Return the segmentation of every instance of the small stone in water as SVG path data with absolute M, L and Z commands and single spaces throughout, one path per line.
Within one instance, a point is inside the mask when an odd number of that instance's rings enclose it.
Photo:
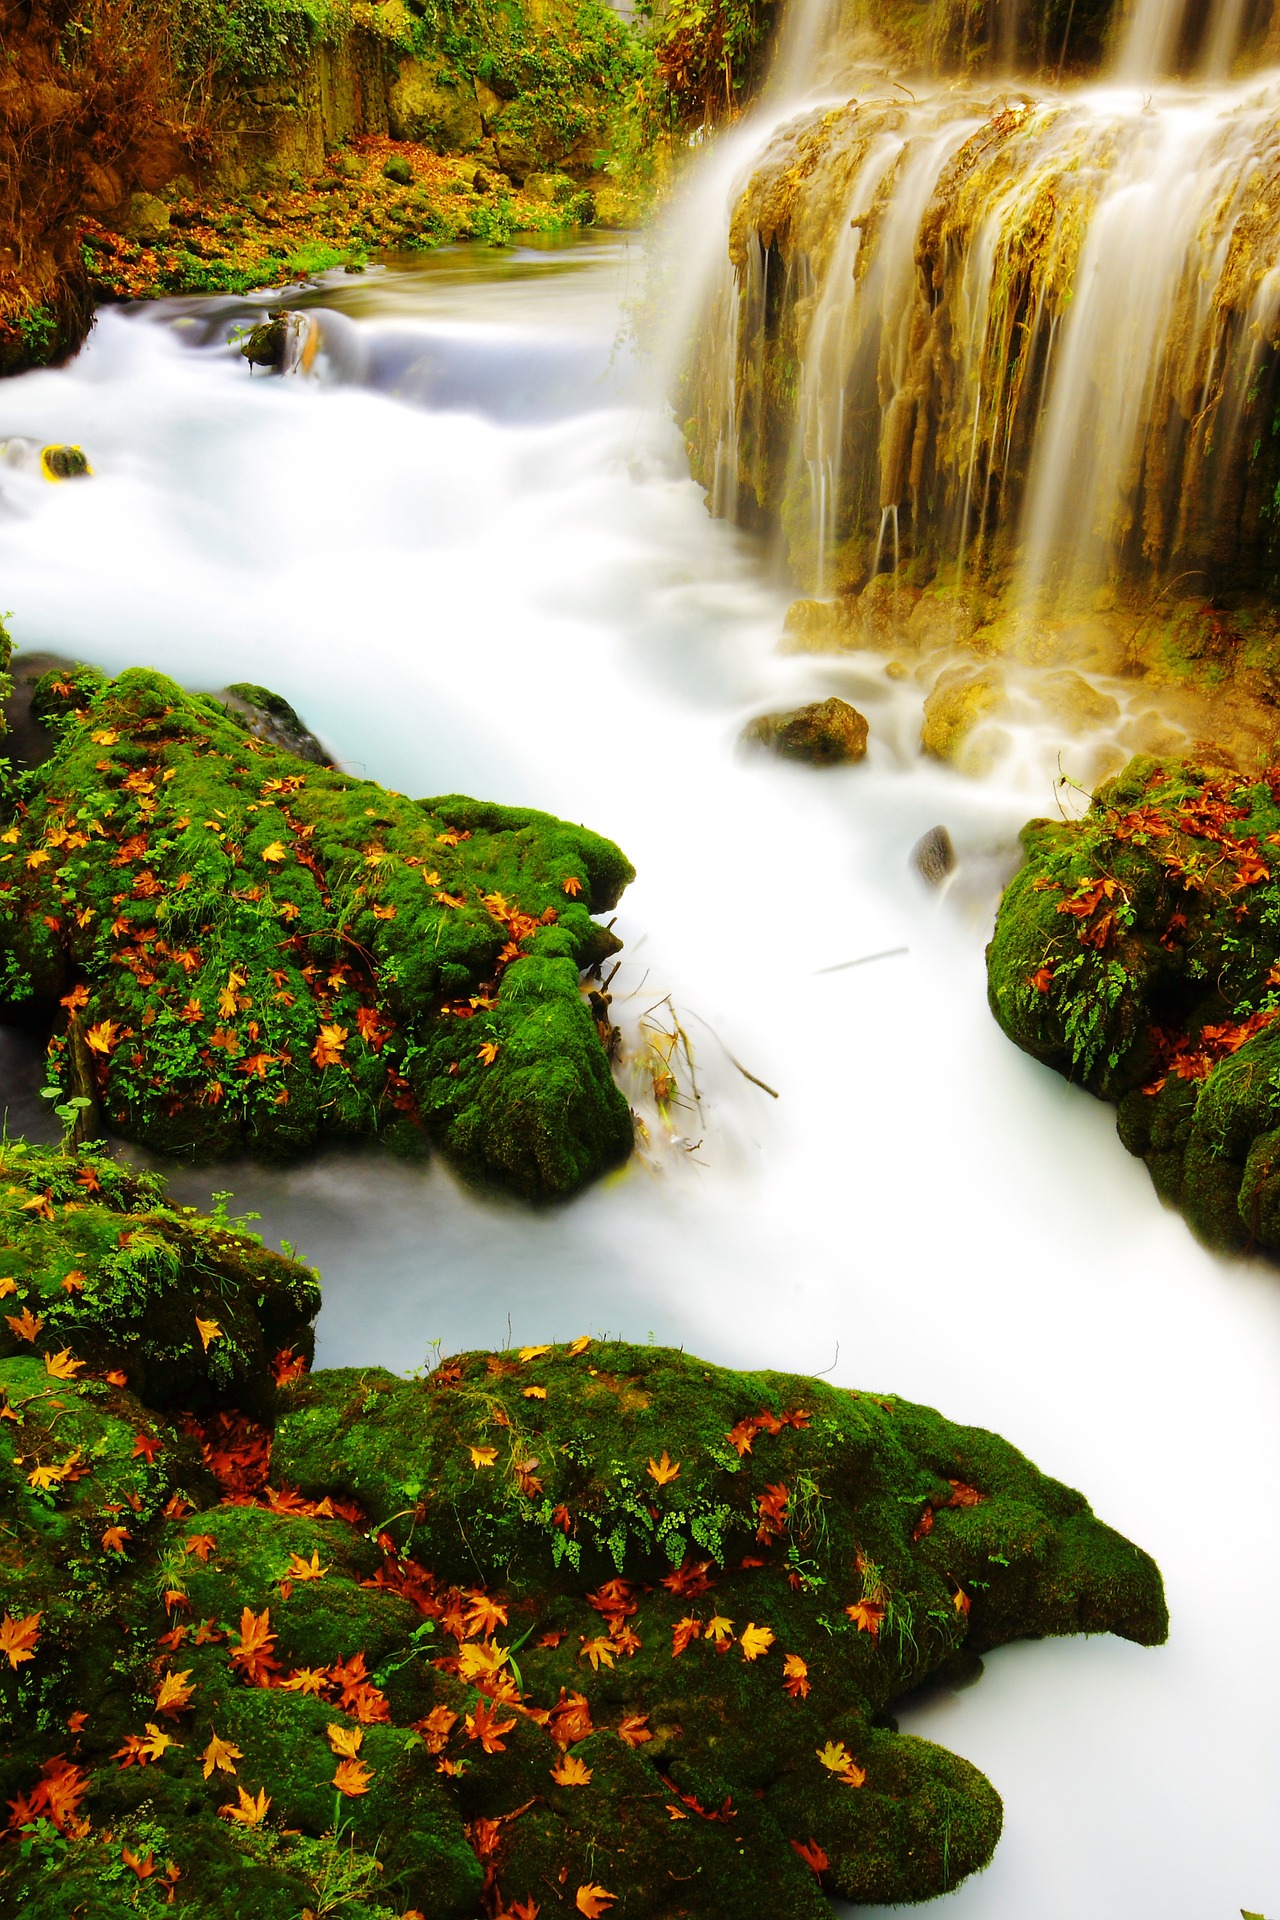
M 926 832 L 914 845 L 909 856 L 911 865 L 930 886 L 939 886 L 955 865 L 955 850 L 946 826 L 938 825 Z

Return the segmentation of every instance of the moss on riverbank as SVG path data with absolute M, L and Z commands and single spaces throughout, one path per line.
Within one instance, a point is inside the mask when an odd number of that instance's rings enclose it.
M 97 1106 L 108 1126 L 161 1152 L 209 1159 L 244 1150 L 279 1159 L 309 1150 L 321 1140 L 373 1137 L 406 1152 L 432 1138 L 463 1169 L 532 1197 L 568 1193 L 628 1154 L 633 1130 L 627 1104 L 612 1081 L 604 1039 L 579 990 L 579 974 L 617 949 L 618 941 L 591 916 L 614 905 L 633 870 L 611 842 L 546 815 L 452 796 L 420 803 L 276 749 L 213 698 L 188 695 L 161 675 L 134 669 L 111 682 L 89 668 L 40 682 L 32 710 L 60 731 L 54 756 L 29 776 L 0 845 L 0 953 L 10 1011 L 60 1015 L 49 1053 L 51 1085 Z
M 153 1353 L 84 1315 L 53 1330 L 45 1281 L 89 1227 L 67 1193 L 96 1178 L 89 1213 L 232 1259 L 250 1297 L 279 1283 L 301 1311 L 315 1310 L 313 1276 L 262 1249 L 238 1223 L 199 1221 L 98 1157 L 9 1146 L 0 1227 L 13 1280 L 5 1315 L 51 1320 L 0 1349 L 0 1564 L 4 1570 L 0 1791 L 12 1811 L 0 1856 L 0 1911 L 40 1916 L 132 1913 L 137 1903 L 244 1920 L 291 1920 L 346 1891 L 370 1914 L 591 1913 L 584 1899 L 637 1920 L 821 1920 L 827 1892 L 875 1902 L 929 1897 L 987 1862 L 1001 1829 L 999 1797 L 975 1769 L 938 1746 L 894 1732 L 888 1707 L 928 1678 L 976 1670 L 974 1656 L 1020 1635 L 1110 1630 L 1151 1645 L 1167 1630 L 1159 1575 L 1151 1562 L 1003 1441 L 913 1405 L 778 1373 L 732 1373 L 668 1349 L 588 1341 L 458 1356 L 409 1381 L 375 1368 L 305 1374 L 306 1332 L 291 1353 L 246 1348 L 251 1381 L 218 1369 L 243 1289 L 208 1336 L 201 1259 L 180 1277 L 196 1408 L 172 1393 L 171 1341 L 162 1329 Z M 81 1247 L 88 1298 L 108 1257 Z M 163 1317 L 176 1287 L 144 1268 Z
M 1160 1194 L 1184 1211 L 1196 1232 L 1212 1246 L 1280 1254 L 1280 909 L 1280 773 L 1272 767 L 1255 779 L 1213 762 L 1137 759 L 1100 790 L 1080 823 L 1032 822 L 1023 832 L 1026 863 L 1005 892 L 988 956 L 991 1006 L 1003 1029 L 1023 1048 L 1117 1105 L 1121 1139 L 1146 1161 Z

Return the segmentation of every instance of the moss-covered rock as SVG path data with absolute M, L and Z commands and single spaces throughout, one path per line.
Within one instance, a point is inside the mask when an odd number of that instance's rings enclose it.
M 406 1151 L 432 1137 L 461 1168 L 533 1197 L 568 1193 L 628 1154 L 633 1127 L 578 979 L 619 944 L 591 915 L 613 906 L 633 871 L 616 846 L 544 814 L 451 796 L 419 802 L 294 756 L 260 733 L 253 711 L 243 717 L 156 674 L 135 669 L 110 682 L 91 668 L 50 675 L 36 687 L 32 714 L 60 731 L 57 750 L 37 771 L 0 840 L 0 987 L 11 1008 L 59 1014 L 50 1049 L 50 1078 L 64 1093 L 99 1102 L 107 1125 L 161 1152 L 207 1158 L 242 1151 L 283 1158 L 330 1139 L 375 1137 Z
M 1182 1208 L 1197 1233 L 1212 1246 L 1280 1254 L 1280 1002 L 1280 771 L 1273 767 L 1255 779 L 1212 764 L 1138 758 L 1101 789 L 1080 823 L 1033 821 L 1023 832 L 1026 861 L 1002 900 L 988 959 L 991 1006 L 1002 1027 L 1022 1048 L 1118 1105 L 1121 1139 L 1146 1160 L 1161 1196 Z
M 68 1351 L 95 1373 L 109 1374 L 157 1407 L 201 1407 L 222 1396 L 257 1412 L 270 1400 L 272 1369 L 310 1361 L 314 1343 L 311 1327 L 321 1300 L 315 1275 L 270 1250 L 241 1222 L 170 1205 L 161 1181 L 91 1152 L 67 1154 L 17 1141 L 0 1143 L 0 1357 L 36 1357 Z
M 579 1888 L 600 1887 L 641 1920 L 822 1920 L 827 1892 L 875 1902 L 927 1898 L 987 1862 L 1000 1832 L 1000 1799 L 975 1768 L 928 1742 L 896 1734 L 888 1710 L 899 1696 L 1016 1636 L 1110 1630 L 1150 1645 L 1167 1629 L 1161 1583 L 1153 1563 L 1003 1441 L 917 1406 L 777 1373 L 735 1374 L 668 1349 L 588 1342 L 462 1355 L 411 1381 L 378 1370 L 257 1367 L 256 1419 L 211 1368 L 202 1407 L 156 1409 L 132 1389 L 163 1374 L 165 1281 L 152 1276 L 159 1331 L 126 1383 L 89 1361 L 52 1376 L 28 1342 L 0 1361 L 1 1789 L 19 1845 L 0 1846 L 0 1912 L 110 1919 L 138 1899 L 237 1920 L 334 1911 L 340 1891 L 368 1914 L 580 1913 Z M 25 1228 L 52 1260 L 65 1228 L 57 1206 Z M 100 1161 L 95 1210 L 128 1198 Z M 227 1229 L 195 1220 L 183 1229 L 218 1250 Z M 287 1283 L 304 1298 L 312 1278 L 295 1267 Z

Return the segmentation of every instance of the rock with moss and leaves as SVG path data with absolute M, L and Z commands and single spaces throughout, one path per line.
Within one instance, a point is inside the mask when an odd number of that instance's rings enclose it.
M 100 1156 L 8 1147 L 2 1168 L 8 1337 L 0 1348 L 0 1788 L 11 1844 L 0 1844 L 0 1911 L 33 1920 L 104 1920 L 167 1904 L 209 1920 L 285 1920 L 339 1910 L 448 1919 L 617 1913 L 638 1920 L 823 1920 L 827 1894 L 882 1903 L 941 1893 L 989 1860 L 1002 1824 L 996 1790 L 960 1757 L 894 1730 L 892 1703 L 931 1680 L 974 1676 L 985 1651 L 1018 1637 L 1106 1630 L 1152 1645 L 1167 1631 L 1161 1581 L 1153 1563 L 1004 1441 L 909 1403 L 774 1372 L 734 1373 L 669 1349 L 587 1341 L 458 1356 L 411 1380 L 375 1368 L 306 1372 L 314 1276 L 261 1248 L 243 1223 L 194 1219 Z M 135 1249 L 131 1282 L 156 1301 L 154 1351 L 119 1296 L 118 1246 Z M 137 1248 L 171 1247 L 173 1270 Z
M 254 718 L 139 669 L 109 681 L 94 669 L 50 673 L 35 689 L 33 714 L 57 734 L 54 754 L 23 779 L 0 845 L 0 953 L 4 998 L 12 1012 L 58 1015 L 49 1053 L 51 1086 L 97 1106 L 103 1125 L 163 1153 L 208 1158 L 243 1151 L 280 1159 L 332 1140 L 374 1137 L 409 1152 L 431 1139 L 464 1170 L 533 1198 L 567 1193 L 626 1157 L 633 1139 L 630 1112 L 610 1073 L 608 1041 L 579 990 L 579 977 L 620 945 L 592 916 L 614 905 L 633 870 L 610 841 L 544 814 L 452 796 L 419 802 L 284 751 Z
M 988 956 L 991 1007 L 1003 1028 L 1024 1049 L 1118 1106 L 1120 1138 L 1147 1163 L 1160 1195 L 1183 1210 L 1198 1235 L 1215 1247 L 1280 1253 L 1280 857 L 1280 767 L 1250 777 L 1221 765 L 1139 758 L 1103 787 L 1080 822 L 1033 821 L 1023 832 L 1026 863 L 1005 892 Z

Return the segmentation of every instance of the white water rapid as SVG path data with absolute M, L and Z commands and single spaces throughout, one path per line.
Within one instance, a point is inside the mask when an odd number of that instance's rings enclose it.
M 1021 821 L 1052 805 L 1052 757 L 1029 726 L 1006 773 L 977 784 L 918 757 L 919 692 L 869 655 L 786 657 L 775 651 L 785 604 L 751 542 L 708 515 L 671 427 L 612 351 L 621 299 L 638 287 L 639 248 L 600 239 L 559 253 L 451 251 L 325 291 L 316 378 L 254 379 L 226 339 L 244 304 L 208 301 L 105 314 L 76 362 L 0 385 L 0 432 L 83 444 L 96 477 L 61 486 L 0 474 L 0 597 L 19 647 L 56 649 L 113 670 L 149 663 L 198 688 L 252 678 L 288 696 L 346 765 L 412 794 L 461 791 L 551 809 L 616 837 L 639 869 L 617 920 L 627 948 L 615 988 L 629 1030 L 669 993 L 696 1048 L 701 1100 L 626 1171 L 566 1207 L 542 1214 L 467 1196 L 447 1173 L 352 1153 L 277 1173 L 236 1166 L 178 1180 L 187 1199 L 224 1187 L 323 1271 L 320 1361 L 415 1367 L 430 1351 L 609 1332 L 672 1342 L 727 1365 L 779 1365 L 913 1398 L 1004 1433 L 1162 1563 L 1174 1622 L 1168 1647 L 1151 1651 L 1101 1637 L 997 1651 L 978 1687 L 910 1708 L 903 1722 L 974 1759 L 1005 1796 L 1006 1831 L 991 1868 L 937 1905 L 955 1920 L 1213 1920 L 1279 1909 L 1275 1479 L 1280 1433 L 1280 1278 L 1256 1263 L 1220 1261 L 1199 1249 L 1117 1142 L 1111 1113 L 1010 1047 L 986 1012 L 982 949 Z M 740 754 L 735 736 L 752 713 L 832 692 L 851 698 L 872 724 L 867 762 L 822 774 Z M 937 822 L 951 829 L 960 863 L 941 895 L 929 892 L 907 864 L 912 843 Z M 730 1053 L 779 1097 L 742 1078 Z

